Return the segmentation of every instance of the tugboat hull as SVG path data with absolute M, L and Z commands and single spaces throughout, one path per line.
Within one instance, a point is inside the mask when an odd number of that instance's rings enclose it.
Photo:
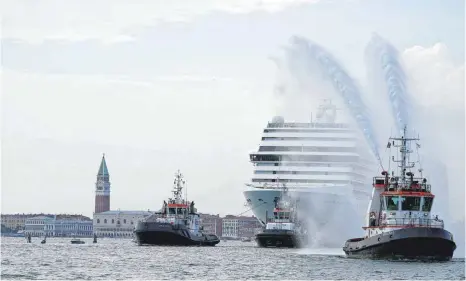
M 447 261 L 451 259 L 456 246 L 451 233 L 441 228 L 418 227 L 414 228 L 409 228 L 399 229 L 367 238 L 358 238 L 347 240 L 343 249 L 347 257 L 360 258 L 385 259 L 407 259 L 426 260 Z
M 138 245 L 183 246 L 214 246 L 220 242 L 217 236 L 211 234 L 207 235 L 203 234 L 199 236 L 192 236 L 186 228 L 163 223 L 142 223 L 142 226 L 138 224 L 135 234 Z
M 256 240 L 259 247 L 278 247 L 299 248 L 305 246 L 307 243 L 307 239 L 303 236 L 299 236 L 289 231 L 273 231 L 260 233 L 256 235 Z

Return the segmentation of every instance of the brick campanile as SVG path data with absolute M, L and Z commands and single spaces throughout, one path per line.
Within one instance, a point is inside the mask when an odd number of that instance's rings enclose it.
M 111 210 L 110 209 L 110 185 L 108 169 L 106 163 L 105 154 L 103 154 L 99 170 L 97 176 L 96 186 L 95 193 L 96 191 L 95 198 L 95 213 L 99 213 Z

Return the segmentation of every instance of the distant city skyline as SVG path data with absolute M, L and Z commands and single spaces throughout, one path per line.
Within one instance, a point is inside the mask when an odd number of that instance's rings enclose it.
M 374 31 L 391 42 L 400 52 L 418 101 L 442 119 L 436 120 L 440 133 L 432 133 L 433 143 L 448 143 L 443 152 L 445 162 L 464 150 L 464 129 L 464 1 L 346 1 L 306 0 L 253 2 L 247 1 L 199 1 L 195 3 L 150 1 L 134 3 L 129 1 L 47 1 L 17 1 L 5 1 L 3 6 L 2 49 L 2 213 L 75 213 L 93 217 L 96 175 L 104 152 L 110 174 L 112 210 L 157 210 L 170 194 L 174 174 L 179 168 L 186 177 L 189 199 L 195 201 L 199 212 L 234 216 L 247 210 L 242 193 L 253 172 L 248 153 L 257 149 L 263 128 L 276 114 L 309 116 L 316 106 L 311 96 L 290 98 L 291 105 L 284 110 L 282 99 L 277 99 L 274 90 L 280 77 L 270 57 L 281 54 L 281 48 L 287 45 L 291 36 L 298 35 L 308 38 L 327 48 L 357 80 L 366 89 L 367 80 L 363 52 Z M 464 157 L 461 164 L 450 167 L 457 185 L 451 185 L 449 206 L 456 219 L 464 218 L 464 174 L 460 177 L 464 164 Z

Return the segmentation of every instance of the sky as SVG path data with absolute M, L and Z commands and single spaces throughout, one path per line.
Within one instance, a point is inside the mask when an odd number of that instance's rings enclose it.
M 433 121 L 446 130 L 439 137 L 432 131 L 432 145 L 449 143 L 443 161 L 457 157 L 464 167 L 464 1 L 407 1 L 331 0 L 194 1 L 41 1 L 3 0 L 1 37 L 2 141 L 2 213 L 77 213 L 92 216 L 96 176 L 102 155 L 106 155 L 111 181 L 111 209 L 157 210 L 170 194 L 174 174 L 179 168 L 187 180 L 189 198 L 195 201 L 199 211 L 224 215 L 241 213 L 247 210 L 242 193 L 253 172 L 248 154 L 258 148 L 263 128 L 274 115 L 294 112 L 279 112 L 281 101 L 273 94 L 277 84 L 277 67 L 270 58 L 282 54 L 291 37 L 297 35 L 313 40 L 330 51 L 362 86 L 367 84 L 364 50 L 374 31 L 386 38 L 399 50 L 416 98 L 432 116 L 441 116 Z M 457 170 L 454 179 L 461 183 L 449 192 L 450 209 L 459 219 L 464 212 L 464 173 Z M 310 103 L 305 110 L 314 111 L 318 104 Z

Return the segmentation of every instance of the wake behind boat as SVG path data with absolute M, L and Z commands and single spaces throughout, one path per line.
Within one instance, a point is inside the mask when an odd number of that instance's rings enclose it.
M 427 183 L 427 179 L 422 177 L 422 168 L 418 170 L 421 176 L 415 179 L 413 170 L 415 163 L 409 161 L 409 155 L 412 151 L 407 143 L 420 139 L 406 137 L 406 126 L 402 138 L 389 138 L 393 141 L 388 143 L 387 148 L 393 147 L 399 148 L 400 154 L 396 161 L 394 155 L 391 160 L 398 163 L 399 170 L 396 176 L 393 170 L 391 174 L 386 171 L 382 172 L 383 177 L 374 177 L 373 184 L 373 195 L 369 205 L 367 221 L 368 225 L 362 228 L 366 231 L 365 237 L 347 240 L 343 249 L 347 256 L 352 257 L 383 258 L 392 258 L 428 260 L 450 260 L 456 247 L 452 234 L 444 228 L 444 223 L 437 216 L 433 217 L 430 212 L 433 204 L 434 196 L 431 192 L 431 185 Z M 395 141 L 401 143 L 395 145 Z
M 143 220 L 138 222 L 134 232 L 139 245 L 165 245 L 192 246 L 196 245 L 201 246 L 214 246 L 220 242 L 219 238 L 215 235 L 211 234 L 204 234 L 200 228 L 200 216 L 196 212 L 194 206 L 194 202 L 190 202 L 183 198 L 182 190 L 185 183 L 182 174 L 178 171 L 175 176 L 173 194 L 173 198 L 168 198 L 168 203 L 164 201 L 161 212 L 157 212 Z

